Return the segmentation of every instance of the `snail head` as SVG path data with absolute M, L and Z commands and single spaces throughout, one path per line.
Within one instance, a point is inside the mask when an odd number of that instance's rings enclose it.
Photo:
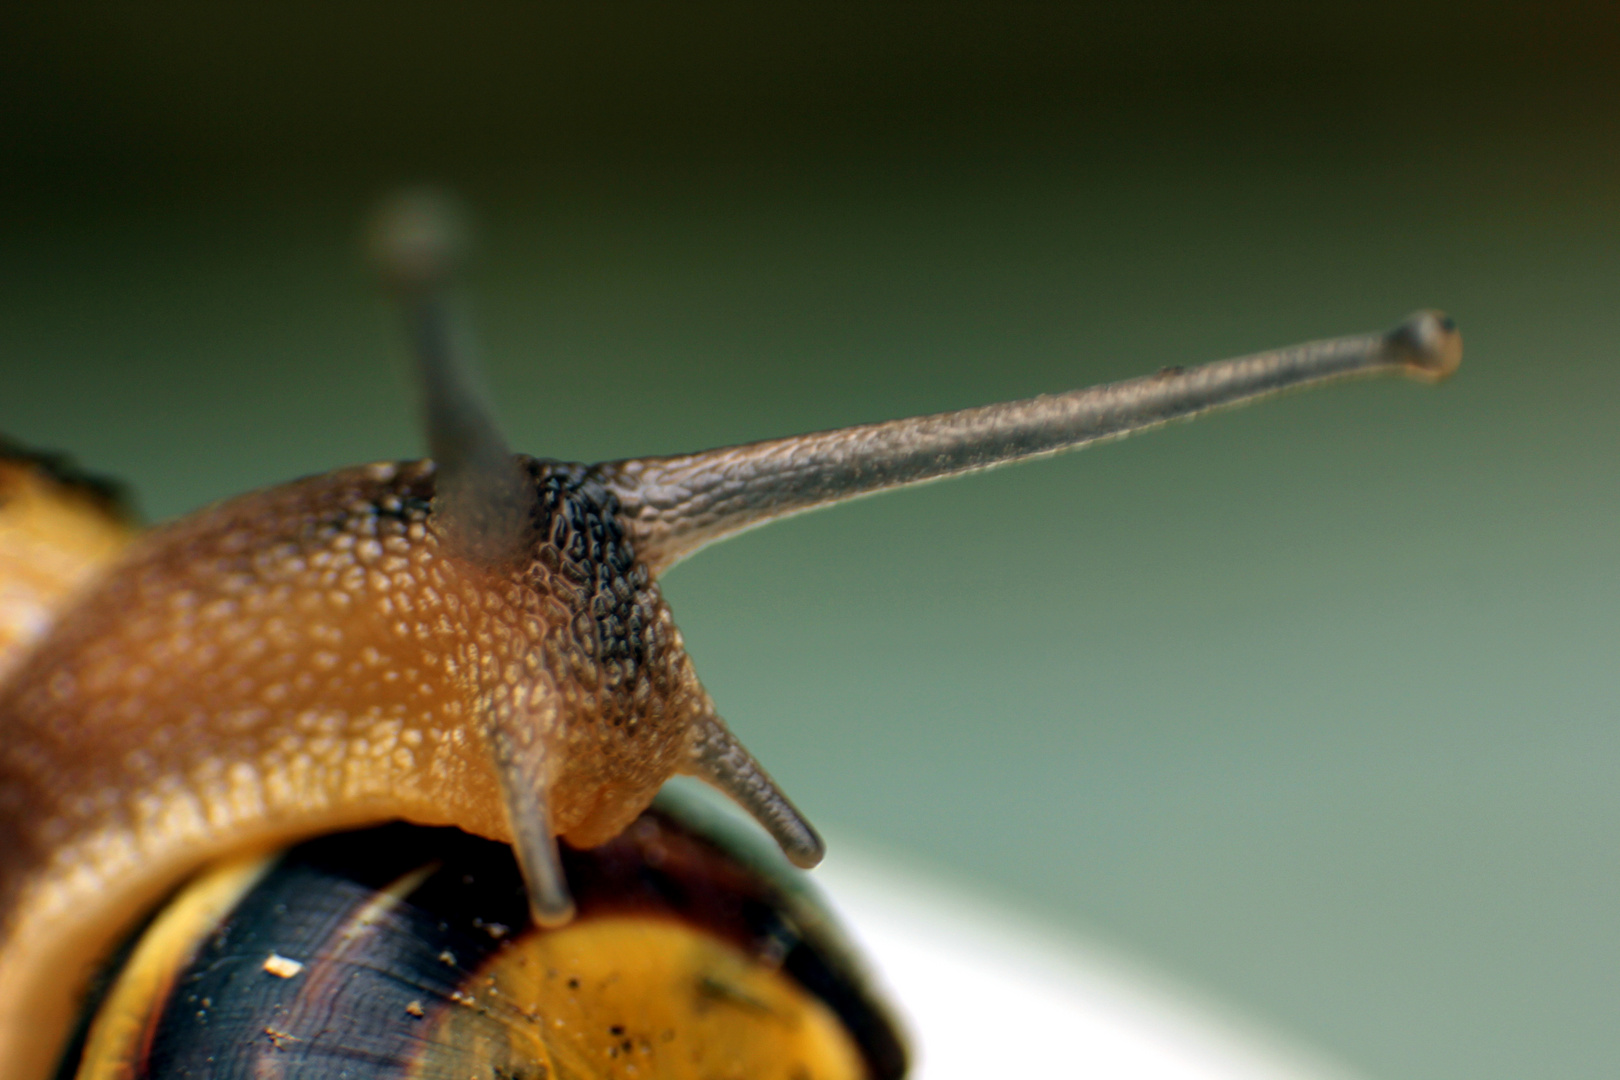
M 402 300 L 414 343 L 428 440 L 436 465 L 431 525 L 441 544 L 486 585 L 504 630 L 471 634 L 462 661 L 494 759 L 511 830 L 540 921 L 566 920 L 570 903 L 557 864 L 554 833 L 585 844 L 605 841 L 635 817 L 672 773 L 692 774 L 728 794 L 768 830 L 794 864 L 812 867 L 823 855 L 822 840 L 723 723 L 696 676 L 656 584 L 657 575 L 708 544 L 776 519 L 864 495 L 1069 450 L 1300 386 L 1358 376 L 1395 373 L 1435 382 L 1455 371 L 1462 349 L 1454 324 L 1438 312 L 1419 312 L 1388 333 L 1342 338 L 1035 399 L 680 455 L 580 466 L 513 456 L 496 428 L 459 341 L 448 286 L 456 259 L 454 215 L 437 202 L 417 196 L 394 204 L 377 235 L 386 277 Z

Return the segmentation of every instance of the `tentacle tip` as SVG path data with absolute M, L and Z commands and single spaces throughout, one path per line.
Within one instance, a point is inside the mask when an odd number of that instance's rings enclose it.
M 1415 313 L 1386 335 L 1386 345 L 1394 356 L 1403 364 L 1407 375 L 1419 381 L 1437 383 L 1451 376 L 1459 368 L 1462 357 L 1462 339 L 1455 322 L 1448 314 L 1433 310 L 1425 310 Z
M 427 188 L 402 192 L 386 200 L 375 213 L 368 236 L 368 247 L 375 265 L 391 287 L 409 293 L 436 289 L 444 285 L 464 258 L 468 244 L 464 213 L 453 199 Z
M 808 824 L 801 821 L 802 835 L 791 837 L 779 837 L 778 842 L 784 854 L 793 865 L 801 869 L 810 870 L 822 863 L 826 853 L 826 845 L 820 836 Z
M 531 890 L 529 904 L 531 916 L 536 925 L 545 929 L 553 929 L 569 924 L 575 917 L 577 912 L 573 900 L 566 892 L 542 897 Z
M 770 789 L 752 793 L 756 798 L 739 798 L 740 803 L 771 837 L 790 863 L 801 870 L 813 870 L 826 856 L 826 842 L 785 795 L 771 785 Z M 737 789 L 720 788 L 733 798 L 737 798 Z

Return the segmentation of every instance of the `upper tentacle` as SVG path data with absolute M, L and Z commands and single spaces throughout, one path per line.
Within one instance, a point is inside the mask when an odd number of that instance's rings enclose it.
M 772 520 L 868 494 L 1070 450 L 1295 388 L 1357 376 L 1400 373 L 1428 382 L 1449 376 L 1461 360 L 1461 340 L 1450 318 L 1436 312 L 1419 312 L 1389 332 L 1333 339 L 1190 368 L 1168 368 L 1153 375 L 1050 396 L 680 455 L 610 462 L 598 467 L 600 477 L 620 498 L 627 527 L 640 557 L 657 573 L 711 543 Z
M 385 276 L 402 303 L 415 359 L 427 439 L 437 470 L 433 525 L 451 553 L 484 565 L 500 564 L 520 554 L 534 505 L 535 495 L 494 420 L 467 353 L 464 334 L 457 322 L 450 285 L 463 245 L 454 213 L 442 200 L 427 194 L 408 194 L 387 205 L 379 220 L 374 246 Z

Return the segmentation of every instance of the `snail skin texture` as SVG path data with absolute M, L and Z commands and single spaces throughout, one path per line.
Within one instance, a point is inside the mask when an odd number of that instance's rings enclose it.
M 1423 311 L 1389 332 L 1325 341 L 1053 396 L 678 456 L 580 465 L 510 455 L 460 366 L 436 263 L 401 257 L 393 264 L 418 354 L 433 460 L 352 467 L 232 499 L 140 535 L 115 554 L 125 527 L 80 486 L 13 458 L 7 483 L 41 488 L 0 505 L 0 559 L 36 566 L 29 543 L 62 559 L 7 619 L 0 672 L 0 1075 L 12 1080 L 48 1078 L 92 972 L 111 947 L 166 894 L 209 862 L 391 819 L 458 828 L 514 846 L 537 923 L 556 926 L 572 916 L 555 838 L 586 849 L 616 837 L 677 772 L 699 777 L 737 800 L 801 867 L 820 859 L 821 841 L 727 729 L 696 676 L 657 583 L 658 574 L 704 545 L 767 521 L 860 495 L 1071 449 L 1306 384 L 1387 372 L 1435 382 L 1457 369 L 1461 340 L 1448 317 Z M 38 537 L 56 516 L 78 514 L 86 537 L 79 551 Z

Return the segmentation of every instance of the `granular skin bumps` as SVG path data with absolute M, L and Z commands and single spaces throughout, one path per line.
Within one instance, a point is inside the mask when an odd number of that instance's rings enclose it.
M 142 537 L 0 689 L 0 712 L 10 737 L 0 748 L 0 942 L 19 940 L 45 921 L 86 920 L 113 881 L 123 906 L 146 880 L 154 897 L 208 857 L 389 817 L 456 825 L 494 839 L 511 838 L 487 740 L 498 728 L 520 743 L 550 801 L 555 832 L 583 846 L 606 841 L 627 825 L 685 759 L 690 723 L 711 711 L 657 588 L 623 536 L 614 496 L 584 467 L 521 459 L 537 493 L 524 552 L 507 566 L 476 567 L 447 556 L 429 522 L 434 467 L 428 462 L 363 466 L 244 496 Z M 87 957 L 105 942 L 82 942 Z

